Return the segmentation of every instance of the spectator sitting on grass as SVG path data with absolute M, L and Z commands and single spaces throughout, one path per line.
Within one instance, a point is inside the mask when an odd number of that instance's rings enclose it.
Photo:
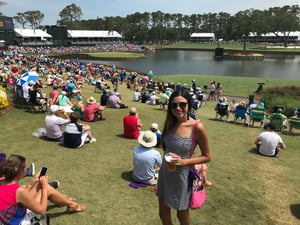
M 124 137 L 127 138 L 132 139 L 136 139 L 138 138 L 140 134 L 140 130 L 142 126 L 142 123 L 138 116 L 138 113 L 135 107 L 132 107 L 129 112 L 129 115 L 125 116 L 124 115 L 123 121 Z
M 159 101 L 160 107 L 162 106 L 163 109 L 166 109 L 166 107 L 165 107 L 168 103 L 169 97 L 166 93 L 164 89 L 161 94 L 160 92 Z
M 104 109 L 103 107 L 98 104 L 95 98 L 91 96 L 87 99 L 87 103 L 85 107 L 83 115 L 82 120 L 89 122 L 94 122 L 98 120 L 105 120 L 103 113 Z
M 46 136 L 48 140 L 53 141 L 61 141 L 62 139 L 63 134 L 62 131 L 62 126 L 70 122 L 70 119 L 68 115 L 64 110 L 59 108 L 60 107 L 56 105 L 52 105 L 50 108 L 50 114 L 46 116 L 45 120 L 46 128 Z M 63 114 L 64 118 L 59 117 L 60 114 Z
M 108 102 L 109 95 L 106 90 L 103 90 L 103 92 L 100 98 L 100 105 L 103 106 L 107 106 L 107 102 Z
M 155 92 L 154 90 L 151 94 L 149 102 L 150 105 L 156 105 L 159 100 L 159 99 L 158 95 L 157 97 Z
M 76 87 L 73 80 L 70 80 L 69 84 L 68 85 L 68 90 L 72 93 L 76 95 L 82 95 L 82 93 L 80 89 L 78 88 L 76 88 Z
M 50 91 L 49 96 L 49 106 L 51 107 L 53 105 L 58 103 L 58 95 L 59 95 L 57 90 L 58 88 L 57 86 L 53 86 L 53 90 Z
M 157 185 L 158 171 L 162 163 L 162 159 L 160 154 L 157 150 L 153 149 L 157 142 L 155 133 L 151 131 L 146 131 L 141 133 L 138 139 L 139 145 L 134 148 L 133 167 L 133 178 L 136 182 L 143 183 L 151 185 Z
M 69 106 L 67 105 L 71 106 L 73 105 L 69 99 L 66 95 L 66 91 L 62 91 L 60 95 L 58 97 L 58 105 L 63 106 Z
M 133 95 L 133 101 L 138 102 L 141 100 L 141 94 L 138 89 L 137 87 Z
M 67 206 L 67 213 L 82 212 L 86 210 L 86 206 L 76 203 L 73 198 L 59 192 L 48 184 L 48 176 L 46 175 L 39 177 L 39 173 L 34 177 L 30 184 L 23 186 L 19 185 L 20 179 L 24 177 L 26 165 L 26 161 L 25 157 L 18 155 L 12 155 L 2 163 L 0 169 L 0 175 L 4 175 L 4 180 L 0 181 L 0 210 L 1 224 L 23 224 L 23 222 L 29 222 L 35 215 L 32 213 L 39 214 L 43 214 L 47 211 L 48 199 L 56 205 L 59 206 Z M 26 216 L 30 217 L 29 221 L 25 220 Z
M 79 116 L 77 112 L 73 112 L 70 114 L 70 118 L 71 122 L 66 124 L 64 132 L 64 145 L 65 147 L 74 148 L 81 148 L 84 144 L 86 140 L 89 140 L 89 143 L 93 143 L 96 142 L 96 138 L 93 137 L 90 130 L 90 126 L 86 124 L 77 124 Z
M 158 128 L 158 124 L 156 123 L 152 123 L 150 127 L 150 130 L 154 133 L 155 133 L 157 138 L 157 142 L 155 146 L 156 147 L 161 147 L 161 141 L 162 135 L 159 129 Z
M 113 93 L 109 96 L 108 100 L 107 104 L 108 102 L 108 107 L 117 109 L 124 108 L 128 108 L 128 106 L 122 103 L 117 93 L 115 92 L 111 92 Z
M 266 131 L 262 132 L 259 136 L 255 141 L 257 152 L 262 155 L 267 156 L 275 157 L 281 149 L 285 149 L 286 147 L 281 137 L 275 132 L 276 128 L 274 124 L 272 123 L 267 123 L 264 127 L 265 130 L 266 128 Z
M 72 110 L 78 113 L 80 120 L 83 116 L 84 110 L 83 97 L 81 96 L 77 96 L 77 102 L 72 106 Z

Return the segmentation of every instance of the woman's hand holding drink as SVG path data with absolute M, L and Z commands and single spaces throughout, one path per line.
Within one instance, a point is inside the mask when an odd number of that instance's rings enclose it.
M 166 153 L 165 156 L 164 155 L 167 165 L 167 167 L 168 171 L 172 172 L 176 171 L 176 161 L 172 158 L 177 155 L 173 153 Z

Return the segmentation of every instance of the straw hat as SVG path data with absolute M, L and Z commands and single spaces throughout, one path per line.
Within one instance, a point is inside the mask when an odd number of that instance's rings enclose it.
M 95 104 L 97 102 L 95 98 L 91 96 L 91 98 L 90 96 L 87 100 L 87 103 L 91 104 Z
M 138 138 L 138 142 L 143 146 L 147 148 L 149 148 L 155 146 L 157 143 L 157 139 L 156 134 L 151 131 L 144 131 L 146 132 L 141 132 L 140 136 Z

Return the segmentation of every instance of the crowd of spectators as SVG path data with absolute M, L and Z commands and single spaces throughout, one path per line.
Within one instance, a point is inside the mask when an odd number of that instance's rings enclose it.
M 102 64 L 48 58 L 44 56 L 34 56 L 26 57 L 21 54 L 16 55 L 4 57 L 1 77 L 6 80 L 11 79 L 17 80 L 20 75 L 27 71 L 37 71 L 45 81 L 44 85 L 42 80 L 37 80 L 34 85 L 29 83 L 27 91 L 36 91 L 41 90 L 45 87 L 51 87 L 52 89 L 47 97 L 41 92 L 39 92 L 43 99 L 48 99 L 49 113 L 45 118 L 46 130 L 46 138 L 50 141 L 62 141 L 65 147 L 74 148 L 80 148 L 87 142 L 91 143 L 96 142 L 89 125 L 79 122 L 80 119 L 87 122 L 94 122 L 98 120 L 105 120 L 104 113 L 106 107 L 120 109 L 129 107 L 121 101 L 121 94 L 118 90 L 118 84 L 126 81 L 127 87 L 133 90 L 133 101 L 153 105 L 158 105 L 163 109 L 167 109 L 170 96 L 176 91 L 187 91 L 192 99 L 192 108 L 196 110 L 201 107 L 204 101 L 206 102 L 206 96 L 193 79 L 191 85 L 169 82 L 158 82 L 152 79 L 153 74 L 150 76 L 146 74 L 140 76 L 136 73 L 127 74 L 124 70 L 117 72 L 116 68 L 108 68 Z M 123 117 L 123 137 L 131 139 L 138 139 L 139 145 L 134 148 L 134 165 L 133 178 L 135 181 L 154 185 L 157 181 L 157 173 L 155 166 L 160 167 L 162 162 L 159 153 L 153 148 L 162 146 L 162 136 L 157 123 L 152 123 L 149 131 L 143 132 L 142 129 L 143 125 L 137 111 L 136 107 L 130 107 L 129 114 Z M 282 148 L 286 148 L 281 138 L 274 134 L 275 129 L 274 124 L 270 123 L 266 125 L 267 132 L 259 136 L 255 142 L 258 146 L 258 153 L 275 157 L 278 151 L 277 144 Z M 209 100 L 214 100 L 218 97 L 219 101 L 215 107 L 217 116 L 226 116 L 227 121 L 230 113 L 235 114 L 238 105 L 246 106 L 241 102 L 238 104 L 234 99 L 229 106 L 226 97 L 223 96 L 222 85 L 213 81 L 209 93 Z M 102 92 L 100 99 L 98 101 L 92 96 L 88 97 L 85 106 L 83 102 L 84 97 L 84 85 L 95 85 L 99 82 L 99 88 Z M 277 141 L 273 143 L 274 147 L 267 149 L 271 151 L 262 150 L 266 145 L 263 137 L 267 135 L 272 136 L 272 140 L 276 137 Z M 151 165 L 151 173 L 145 170 L 145 162 L 149 163 L 146 153 L 155 155 L 153 163 Z M 253 104 L 249 106 L 249 111 L 255 107 L 265 108 L 263 101 L 258 104 Z M 42 50 L 38 53 L 49 53 L 48 51 L 59 51 L 62 49 L 58 48 L 53 50 L 48 49 Z M 111 91 L 107 81 L 110 79 L 113 87 L 113 91 Z M 226 107 L 225 114 L 221 114 L 218 109 Z M 69 115 L 64 106 L 70 107 L 71 111 Z M 70 97 L 76 97 L 76 102 L 72 103 Z M 300 117 L 299 110 L 296 114 L 296 118 Z M 177 108 L 182 106 L 178 103 Z M 65 126 L 64 131 L 61 126 Z

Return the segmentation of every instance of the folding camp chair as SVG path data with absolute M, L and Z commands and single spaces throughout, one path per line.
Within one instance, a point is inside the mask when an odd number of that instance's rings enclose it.
M 220 119 L 224 120 L 224 117 L 226 117 L 226 122 L 228 119 L 229 114 L 228 109 L 228 105 L 226 104 L 217 104 L 216 117 Z
M 32 113 L 39 112 L 46 112 L 48 107 L 47 108 L 48 100 L 46 98 L 42 98 L 38 99 L 37 96 L 37 91 L 35 90 L 29 90 L 29 98 L 30 96 L 29 103 L 29 109 Z
M 293 129 L 300 129 L 300 118 L 296 117 L 291 117 L 289 120 L 289 134 L 291 134 Z
M 236 107 L 236 111 L 234 117 L 234 121 L 238 121 L 236 120 L 240 119 L 244 120 L 244 124 L 246 123 L 247 113 L 247 107 L 245 106 L 239 105 Z
M 285 119 L 283 118 L 281 113 L 273 113 L 270 118 L 270 122 L 274 124 L 277 132 L 278 131 L 279 131 L 283 133 L 285 128 L 286 128 L 285 124 L 284 123 Z
M 13 101 L 14 105 L 16 108 L 27 109 L 29 106 L 28 102 L 26 98 L 24 98 L 23 91 L 23 87 L 20 85 L 15 85 L 14 88 L 14 96 Z
M 265 115 L 264 113 L 264 109 L 262 108 L 254 107 L 256 108 L 252 108 L 250 112 L 250 122 L 251 126 L 255 126 L 254 125 L 255 122 L 259 122 L 260 123 L 260 127 L 262 127 L 264 122 Z

